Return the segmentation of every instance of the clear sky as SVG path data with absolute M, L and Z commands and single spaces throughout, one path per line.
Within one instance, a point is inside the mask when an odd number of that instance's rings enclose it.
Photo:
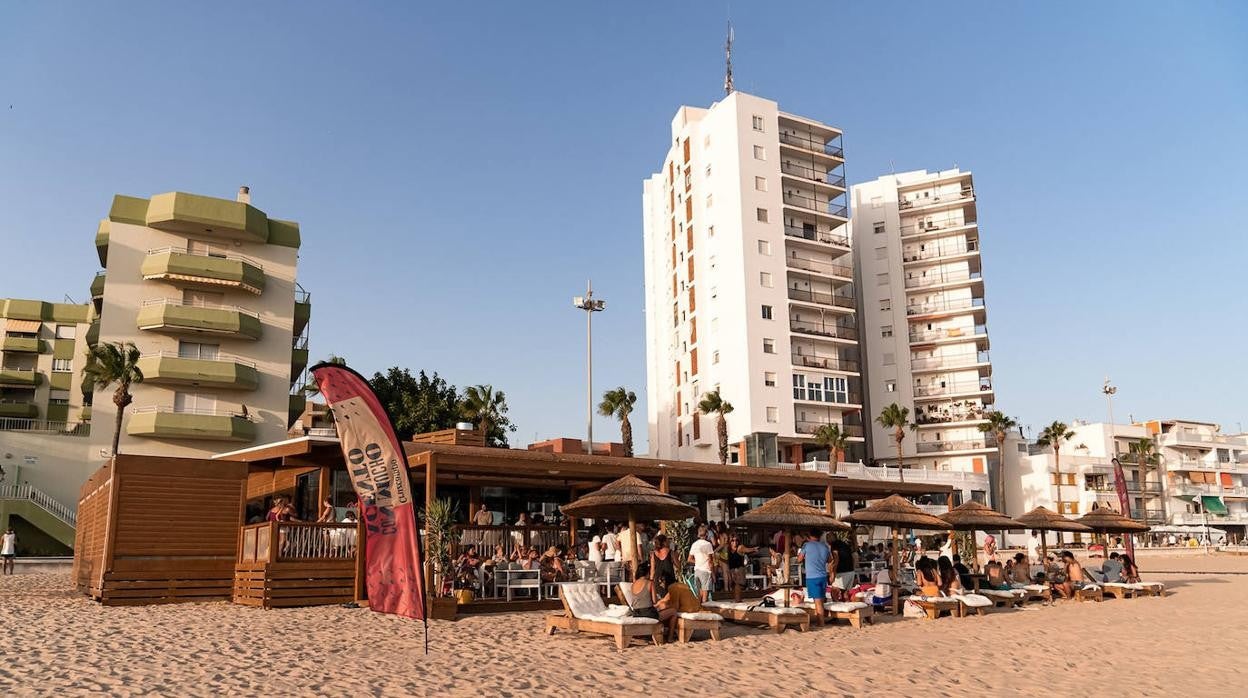
M 725 3 L 470 2 L 448 3 L 9 3 L 0 10 L 0 296 L 84 299 L 97 263 L 92 237 L 115 192 L 143 196 L 175 189 L 231 198 L 242 183 L 264 211 L 302 224 L 300 280 L 313 296 L 312 357 L 338 353 L 366 373 L 393 365 L 436 370 L 455 384 L 490 383 L 506 391 L 518 429 L 513 442 L 584 433 L 584 316 L 569 305 L 590 275 L 609 308 L 595 318 L 596 391 L 623 383 L 645 396 L 640 181 L 660 165 L 678 105 L 707 105 L 721 96 Z M 1247 425 L 1245 260 L 1248 246 L 1248 4 L 1234 2 L 1146 3 L 734 3 L 737 87 L 844 129 L 850 182 L 908 169 L 966 167 L 976 175 L 998 407 L 1036 428 L 1054 419 L 1103 419 L 1102 377 L 1118 383 L 1117 416 L 1184 417 Z M 614 423 L 599 418 L 595 434 L 616 437 Z M 644 443 L 644 404 L 634 424 Z

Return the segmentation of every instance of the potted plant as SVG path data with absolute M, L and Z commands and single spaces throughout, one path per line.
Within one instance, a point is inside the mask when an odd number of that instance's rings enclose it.
M 451 546 L 454 539 L 455 527 L 454 521 L 455 507 L 450 499 L 434 499 L 426 509 L 422 510 L 421 514 L 425 524 L 425 550 L 427 558 L 426 563 L 433 566 L 433 584 L 429 592 L 429 614 L 431 618 L 442 620 L 454 620 L 457 612 L 457 600 L 452 596 L 453 566 Z

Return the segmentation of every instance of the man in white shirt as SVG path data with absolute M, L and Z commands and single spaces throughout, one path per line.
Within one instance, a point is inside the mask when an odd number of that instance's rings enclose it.
M 712 560 L 714 556 L 714 546 L 706 539 L 707 529 L 706 525 L 700 525 L 697 534 L 697 538 L 692 544 L 689 551 L 689 559 L 694 565 L 694 572 L 699 588 L 701 601 L 706 602 L 714 583 Z
M 15 557 L 17 536 L 11 526 L 10 526 L 0 539 L 0 561 L 2 561 L 2 572 L 5 576 L 14 574 Z
M 1030 537 L 1027 541 L 1026 547 L 1029 565 L 1042 565 L 1043 561 L 1041 558 L 1041 542 L 1038 531 L 1033 530 Z
M 951 558 L 949 559 L 952 560 L 954 554 L 953 549 L 953 535 L 948 535 L 939 550 L 939 556 Z
M 603 549 L 602 538 L 598 535 L 594 535 L 591 539 L 588 546 L 587 560 L 594 565 L 600 568 L 603 561 Z
M 602 542 L 604 546 L 604 560 L 608 562 L 613 562 L 618 559 L 619 547 L 616 532 L 617 524 L 611 523 L 607 525 L 605 536 L 602 537 Z
M 474 515 L 474 523 L 477 525 L 493 525 L 493 513 L 483 504 Z

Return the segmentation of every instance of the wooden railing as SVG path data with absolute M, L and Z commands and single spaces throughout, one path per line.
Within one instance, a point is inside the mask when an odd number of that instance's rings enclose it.
M 288 522 L 264 522 L 245 526 L 241 530 L 238 558 L 238 562 L 274 562 L 355 559 L 359 536 L 357 524 Z
M 502 545 L 504 554 L 509 556 L 519 545 L 544 551 L 549 547 L 569 544 L 569 530 L 567 526 L 553 526 L 549 525 L 525 526 L 460 524 L 456 526 L 457 534 L 452 552 L 458 556 L 468 545 L 476 545 L 479 556 L 486 558 L 492 556 L 496 546 Z

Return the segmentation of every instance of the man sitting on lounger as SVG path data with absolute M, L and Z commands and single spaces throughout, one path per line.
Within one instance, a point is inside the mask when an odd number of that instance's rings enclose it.
M 828 587 L 828 563 L 831 556 L 831 551 L 828 545 L 820 540 L 820 532 L 814 528 L 808 532 L 807 540 L 802 546 L 798 554 L 798 560 L 805 563 L 806 590 L 808 597 L 814 602 L 817 624 L 821 626 L 825 625 L 824 610 L 824 600 L 826 596 Z
M 1120 559 L 1119 553 L 1115 552 L 1110 554 L 1109 558 L 1103 561 L 1099 577 L 1101 582 L 1118 582 L 1122 581 L 1123 565 Z
M 1012 573 L 1010 580 L 1012 583 L 1026 585 L 1032 583 L 1030 572 L 1030 567 L 1027 556 L 1022 553 L 1017 553 L 1014 558 L 1014 563 Z
M 697 597 L 685 583 L 678 581 L 670 571 L 664 570 L 662 574 L 662 579 L 667 589 L 666 594 L 655 603 L 655 608 L 659 609 L 659 620 L 666 625 L 665 632 L 665 641 L 676 633 L 680 613 L 697 613 L 703 610 L 702 606 Z
M 1052 586 L 1066 599 L 1074 598 L 1075 591 L 1084 586 L 1084 574 L 1083 569 L 1070 551 L 1062 551 L 1061 556 L 1063 571 L 1060 576 L 1060 581 L 1053 579 Z

